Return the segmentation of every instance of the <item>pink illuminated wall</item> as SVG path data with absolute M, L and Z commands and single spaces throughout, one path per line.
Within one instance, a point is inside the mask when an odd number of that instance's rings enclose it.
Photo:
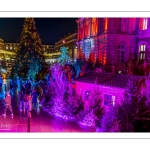
M 78 95 L 83 96 L 84 92 L 89 91 L 90 93 L 95 89 L 99 89 L 99 90 L 101 93 L 100 97 L 101 97 L 103 101 L 103 106 L 104 104 L 104 94 L 106 94 L 110 95 L 115 96 L 115 104 L 121 104 L 121 100 L 123 99 L 125 89 L 112 87 L 100 85 L 96 85 L 91 83 L 83 82 L 79 82 L 77 81 L 75 82 L 76 86 L 76 92 Z

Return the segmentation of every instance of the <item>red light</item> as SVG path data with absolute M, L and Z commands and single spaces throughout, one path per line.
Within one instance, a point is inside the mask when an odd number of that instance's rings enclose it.
M 62 43 L 65 44 L 65 40 L 63 40 Z

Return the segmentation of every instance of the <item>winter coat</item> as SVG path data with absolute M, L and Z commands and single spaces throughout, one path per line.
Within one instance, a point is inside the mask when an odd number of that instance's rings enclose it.
M 0 77 L 0 84 L 2 84 L 3 80 L 2 81 L 2 77 Z
M 33 92 L 32 95 L 32 101 L 34 102 L 38 101 L 37 100 L 38 95 L 37 92 Z
M 26 105 L 26 107 L 27 111 L 31 111 L 32 109 L 32 99 L 31 95 L 25 95 Z
M 20 100 L 23 101 L 24 99 L 24 93 L 22 92 L 20 92 Z
M 25 95 L 25 100 L 28 102 L 32 100 L 32 99 L 31 95 Z
M 6 105 L 10 105 L 11 103 L 11 96 L 10 95 L 6 95 L 5 100 Z

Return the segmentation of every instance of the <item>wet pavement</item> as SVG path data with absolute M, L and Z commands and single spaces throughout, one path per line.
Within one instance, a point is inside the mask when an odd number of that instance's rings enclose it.
M 30 132 L 96 132 L 96 129 L 94 129 L 90 127 L 86 127 L 78 124 L 78 123 L 66 120 L 63 119 L 58 117 L 52 116 L 48 113 L 43 110 L 41 106 L 40 107 L 39 105 L 38 110 L 32 110 L 32 117 L 30 120 Z M 9 111 L 5 118 L 2 115 L 3 111 L 3 107 L 4 106 L 0 105 L 0 132 L 27 132 L 28 128 L 28 120 L 27 115 L 23 112 L 19 112 L 18 108 L 17 107 L 13 107 L 14 114 L 13 118 L 10 116 Z
M 93 129 L 93 128 L 80 125 L 77 123 L 72 121 L 66 120 L 63 119 L 59 117 L 53 116 L 43 110 L 41 106 L 39 106 L 37 110 L 32 110 L 32 117 L 30 120 L 30 132 L 96 132 L 96 129 Z M 13 112 L 14 114 L 13 118 L 11 117 L 9 113 L 4 117 L 2 116 L 4 108 L 3 103 L 3 97 L 2 88 L 0 85 L 0 132 L 27 132 L 28 130 L 28 120 L 27 116 L 24 112 L 20 112 L 18 108 L 19 100 L 18 92 L 14 90 L 12 97 Z

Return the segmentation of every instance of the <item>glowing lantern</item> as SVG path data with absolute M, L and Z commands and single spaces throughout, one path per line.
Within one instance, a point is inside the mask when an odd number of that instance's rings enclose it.
M 65 40 L 63 39 L 62 43 L 65 44 Z

